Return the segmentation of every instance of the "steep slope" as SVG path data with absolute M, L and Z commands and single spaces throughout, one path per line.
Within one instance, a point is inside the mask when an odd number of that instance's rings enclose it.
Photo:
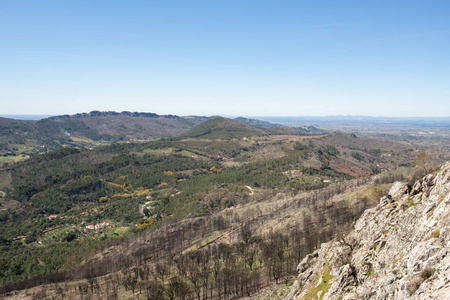
M 450 249 L 450 162 L 448 162 L 437 172 L 426 176 L 412 185 L 398 182 L 392 187 L 387 196 L 381 198 L 379 206 L 366 211 L 356 223 L 353 231 L 346 235 L 339 232 L 335 241 L 322 244 L 319 250 L 307 256 L 298 266 L 299 276 L 290 293 L 289 299 L 450 299 L 450 275 L 447 271 L 450 267 L 450 258 L 448 254 Z

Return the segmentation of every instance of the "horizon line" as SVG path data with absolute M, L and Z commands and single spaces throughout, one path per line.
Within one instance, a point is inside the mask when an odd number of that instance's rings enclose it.
M 235 118 L 239 117 L 248 118 L 344 118 L 375 118 L 396 119 L 446 119 L 450 118 L 450 116 L 380 116 L 366 115 L 350 114 L 344 115 L 340 114 L 336 115 L 231 115 L 227 114 L 221 115 L 217 114 L 205 115 L 198 115 L 190 114 L 186 115 L 166 114 L 157 114 L 162 116 L 167 115 L 171 115 L 183 117 L 195 116 L 202 117 L 208 117 L 221 116 L 229 118 Z M 81 113 L 69 114 L 64 114 L 0 114 L 0 117 L 4 118 L 8 118 L 20 120 L 38 120 L 47 118 L 51 117 L 67 115 L 75 115 Z M 92 110 L 94 111 L 105 112 L 110 112 L 105 110 L 106 111 Z M 129 111 L 132 112 L 136 112 L 138 111 Z M 145 112 L 137 112 L 139 113 L 143 113 Z

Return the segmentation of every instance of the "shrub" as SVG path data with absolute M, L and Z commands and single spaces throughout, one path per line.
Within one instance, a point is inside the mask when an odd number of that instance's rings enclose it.
M 360 154 L 356 152 L 354 152 L 350 155 L 357 160 L 362 161 L 364 160 L 364 157 Z
M 440 230 L 439 229 L 434 231 L 431 233 L 431 238 L 439 238 L 440 234 Z
M 420 274 L 421 278 L 424 280 L 426 280 L 432 276 L 435 270 L 434 269 L 430 267 L 426 267 L 425 270 L 424 268 Z
M 411 296 L 412 295 L 417 291 L 417 290 L 423 282 L 424 280 L 423 278 L 419 276 L 420 277 L 413 277 L 407 284 L 407 288 Z

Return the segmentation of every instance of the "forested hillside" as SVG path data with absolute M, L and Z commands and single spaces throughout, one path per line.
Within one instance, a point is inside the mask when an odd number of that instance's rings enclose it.
M 96 296 L 105 299 L 142 294 L 150 299 L 241 297 L 256 294 L 261 288 L 274 283 L 287 282 L 295 273 L 293 266 L 320 244 L 333 237 L 334 229 L 354 220 L 382 194 L 393 180 L 410 176 L 408 167 L 420 151 L 403 145 L 360 138 L 351 134 L 335 133 L 320 135 L 272 135 L 260 129 L 225 119 L 214 119 L 187 133 L 175 138 L 136 143 L 116 143 L 91 149 L 81 148 L 67 148 L 38 155 L 24 161 L 8 165 L 0 171 L 0 187 L 5 194 L 0 203 L 0 240 L 2 255 L 0 262 L 0 280 L 4 294 L 42 284 L 59 283 L 51 288 L 26 290 L 30 297 L 46 294 L 79 298 Z M 74 280 L 88 280 L 68 284 Z
M 57 116 L 35 121 L 29 121 L 0 118 L 0 163 L 4 162 L 19 161 L 50 150 L 57 150 L 66 147 L 83 147 L 90 148 L 115 142 L 136 141 L 143 141 L 157 138 L 175 136 L 209 119 L 208 117 L 200 117 L 196 116 L 182 117 L 171 115 L 158 115 L 153 113 L 121 112 L 107 112 L 91 111 L 93 112 L 70 115 Z

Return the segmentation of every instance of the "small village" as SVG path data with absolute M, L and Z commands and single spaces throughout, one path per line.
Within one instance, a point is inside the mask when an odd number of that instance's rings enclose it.
M 101 223 L 98 223 L 94 225 L 88 225 L 84 228 L 91 230 L 100 230 L 105 228 L 109 228 L 113 227 L 112 223 L 110 222 L 105 222 Z

